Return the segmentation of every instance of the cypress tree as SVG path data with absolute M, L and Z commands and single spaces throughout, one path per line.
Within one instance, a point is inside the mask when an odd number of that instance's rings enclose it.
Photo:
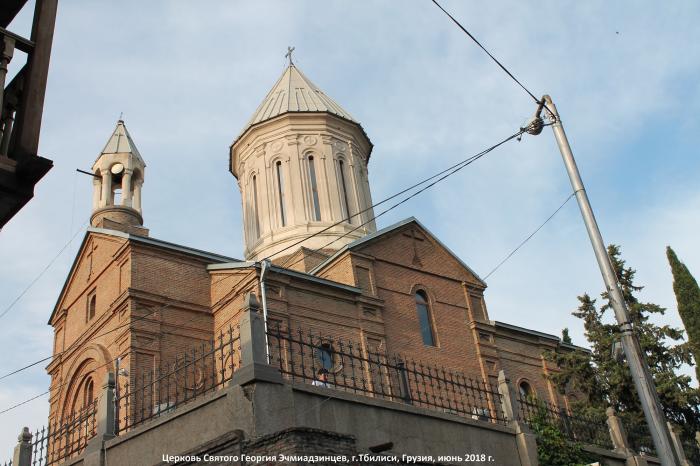
M 666 250 L 667 256 L 671 269 L 673 277 L 673 287 L 676 298 L 679 313 L 687 333 L 688 345 L 695 361 L 695 365 L 696 377 L 700 383 L 700 367 L 698 367 L 698 361 L 700 361 L 700 288 L 697 282 L 688 269 L 679 259 L 669 245 Z

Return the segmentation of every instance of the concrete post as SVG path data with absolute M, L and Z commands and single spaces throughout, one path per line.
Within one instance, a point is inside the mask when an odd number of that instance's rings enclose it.
M 500 396 L 501 394 L 502 408 L 506 419 L 512 422 L 519 420 L 519 402 L 509 379 L 506 378 L 504 370 L 500 370 L 498 378 L 498 389 Z
M 679 460 L 681 466 L 691 466 L 691 463 L 687 460 L 683 446 L 682 442 L 678 433 L 674 427 L 671 423 L 667 421 L 667 425 L 671 436 L 672 444 L 675 450 Z
M 106 453 L 104 449 L 104 442 L 115 437 L 115 400 L 114 396 L 115 388 L 115 373 L 109 372 L 102 387 L 101 395 L 98 402 L 96 417 L 96 435 L 88 441 L 84 456 L 84 466 L 104 466 L 105 462 L 104 456 Z
M 249 293 L 246 297 L 244 310 L 239 323 L 240 353 L 240 368 L 235 371 L 231 381 L 231 385 L 243 385 L 258 380 L 262 380 L 275 383 L 283 383 L 279 370 L 267 362 L 266 334 L 263 318 L 260 312 L 260 308 L 257 298 L 253 293 Z
M 531 432 L 528 426 L 519 419 L 520 408 L 518 398 L 510 380 L 506 377 L 505 372 L 501 370 L 498 377 L 498 390 L 501 397 L 501 403 L 503 412 L 511 427 L 515 429 L 516 441 L 520 461 L 522 466 L 539 466 L 536 440 L 536 436 Z
M 97 415 L 97 436 L 108 437 L 104 440 L 115 437 L 115 400 L 114 396 L 115 392 L 115 373 L 109 372 L 102 387 L 102 395 L 99 400 Z
M 17 466 L 31 466 L 32 460 L 32 443 L 31 445 L 32 435 L 29 431 L 28 427 L 24 427 L 18 437 L 18 442 L 14 450 L 12 465 Z
M 608 428 L 613 445 L 614 451 L 621 453 L 627 456 L 627 457 L 634 456 L 634 453 L 630 447 L 626 431 L 620 418 L 616 416 L 616 411 L 610 406 L 606 411 Z
M 700 431 L 696 431 L 695 438 L 696 443 L 699 449 L 700 447 Z

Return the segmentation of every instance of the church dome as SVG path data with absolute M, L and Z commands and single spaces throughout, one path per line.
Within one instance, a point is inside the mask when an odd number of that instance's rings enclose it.
M 255 112 L 246 126 L 246 128 L 263 121 L 268 120 L 287 112 L 327 112 L 353 122 L 358 123 L 349 113 L 308 79 L 295 64 L 290 64 Z
M 331 251 L 376 230 L 368 181 L 367 165 L 373 145 L 357 120 L 304 75 L 300 69 L 291 62 L 264 99 L 230 148 L 230 171 L 237 178 L 242 197 L 245 239 L 245 255 L 247 260 L 258 260 L 275 255 L 283 256 L 302 248 L 320 251 Z

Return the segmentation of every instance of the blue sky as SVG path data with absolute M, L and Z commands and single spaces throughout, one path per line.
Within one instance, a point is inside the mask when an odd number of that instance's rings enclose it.
M 513 133 L 534 111 L 534 103 L 429 1 L 313 1 L 214 2 L 154 1 L 90 2 L 60 2 L 39 153 L 55 161 L 55 168 L 39 183 L 34 199 L 0 233 L 0 309 L 4 309 L 90 217 L 91 180 L 74 169 L 89 169 L 108 138 L 120 113 L 148 166 L 143 195 L 144 220 L 154 237 L 241 258 L 242 254 L 241 202 L 235 180 L 227 170 L 228 147 L 283 70 L 287 45 L 296 46 L 295 61 L 305 74 L 360 121 L 375 145 L 369 168 L 373 196 L 376 201 Z M 700 193 L 697 136 L 700 132 L 700 3 L 688 1 L 669 4 L 629 2 L 466 2 L 443 0 L 443 4 L 536 94 L 550 93 L 558 106 L 606 241 L 622 245 L 624 257 L 638 272 L 638 281 L 646 287 L 640 298 L 668 307 L 664 322 L 679 325 L 664 248 L 669 243 L 696 276 L 700 276 Z M 380 227 L 414 215 L 482 276 L 546 218 L 569 194 L 570 186 L 550 130 L 512 142 L 379 220 Z M 603 285 L 576 205 L 572 201 L 540 233 L 488 280 L 487 303 L 491 318 L 555 334 L 569 326 L 575 343 L 585 345 L 581 323 L 570 315 L 583 291 L 598 295 Z M 0 369 L 2 373 L 51 354 L 52 332 L 46 324 L 82 234 L 0 322 Z M 0 417 L 0 458 L 8 456 L 21 425 L 44 425 L 48 407 L 46 396 Z M 0 409 L 47 390 L 48 380 L 42 365 L 0 382 Z M 27 10 L 10 29 L 28 36 Z

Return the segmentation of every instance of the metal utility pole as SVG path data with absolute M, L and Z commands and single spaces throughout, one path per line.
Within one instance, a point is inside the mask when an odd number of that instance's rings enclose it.
M 539 134 L 542 128 L 540 114 L 544 106 L 552 122 L 552 128 L 574 191 L 611 302 L 619 327 L 622 344 L 651 435 L 658 456 L 663 466 L 681 466 L 674 449 L 664 414 L 657 394 L 655 385 L 632 325 L 627 308 L 614 271 L 590 204 L 572 152 L 558 113 L 551 97 L 544 95 L 539 105 L 534 121 L 530 126 L 533 134 Z

